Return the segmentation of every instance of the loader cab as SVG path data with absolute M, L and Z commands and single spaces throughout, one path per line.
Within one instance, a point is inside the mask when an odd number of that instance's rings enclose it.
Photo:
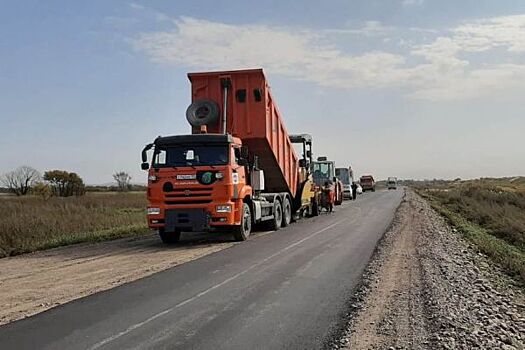
M 299 168 L 300 177 L 299 182 L 306 181 L 311 174 L 312 164 L 313 160 L 312 147 L 312 139 L 311 135 L 307 134 L 299 134 L 295 135 L 290 135 L 290 140 L 294 146 L 294 148 L 298 154 L 303 155 L 299 160 Z
M 331 183 L 335 181 L 335 165 L 333 161 L 328 161 L 326 157 L 319 157 L 318 160 L 312 163 L 312 170 L 314 182 L 319 186 L 323 186 L 327 182 Z

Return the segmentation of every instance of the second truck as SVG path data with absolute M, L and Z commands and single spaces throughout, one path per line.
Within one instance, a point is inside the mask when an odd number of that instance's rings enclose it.
M 317 213 L 319 196 L 312 184 L 310 171 L 311 157 L 311 138 L 301 135 L 294 137 L 293 142 L 303 142 L 304 153 L 300 159 L 295 151 L 262 69 L 196 73 L 187 74 L 191 84 L 192 102 L 185 113 L 191 128 L 191 134 L 159 137 L 142 150 L 142 169 L 148 170 L 148 226 L 158 230 L 162 241 L 166 243 L 178 242 L 183 231 L 215 231 L 220 230 L 232 232 L 236 240 L 246 240 L 255 224 L 266 224 L 268 229 L 275 230 L 290 224 L 295 213 L 302 212 Z M 149 164 L 148 150 L 154 150 Z

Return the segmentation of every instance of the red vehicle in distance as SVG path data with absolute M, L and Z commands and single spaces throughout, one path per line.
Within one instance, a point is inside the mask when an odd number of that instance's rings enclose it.
M 376 184 L 374 179 L 372 175 L 364 175 L 360 177 L 360 184 L 362 188 L 363 192 L 368 191 L 376 192 L 375 191 L 375 186 Z

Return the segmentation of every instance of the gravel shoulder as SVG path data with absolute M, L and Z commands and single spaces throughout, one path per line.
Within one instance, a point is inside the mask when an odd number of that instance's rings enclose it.
M 76 299 L 121 285 L 172 267 L 230 247 L 234 244 L 229 237 L 219 237 L 213 240 L 194 237 L 176 246 L 168 247 L 162 244 L 156 235 L 151 234 L 143 237 L 122 239 L 93 244 L 80 244 L 8 258 L 0 259 L 0 325 L 24 318 Z
M 329 344 L 327 348 L 348 349 L 524 349 L 525 339 L 525 300 L 522 290 L 500 270 L 493 266 L 485 256 L 477 252 L 474 247 L 464 240 L 421 198 L 408 189 L 405 197 L 396 214 L 393 224 L 379 245 L 364 275 L 361 285 L 350 302 L 344 325 L 338 337 Z

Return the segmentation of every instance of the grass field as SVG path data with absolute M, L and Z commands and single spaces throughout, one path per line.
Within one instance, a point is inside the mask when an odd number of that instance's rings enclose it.
M 418 189 L 419 193 L 429 200 L 434 207 L 439 211 L 484 253 L 488 255 L 514 277 L 525 283 L 525 178 L 515 178 L 513 179 L 488 179 L 452 182 L 447 186 L 441 185 L 437 187 L 428 186 Z
M 136 193 L 90 193 L 85 196 L 61 198 L 53 197 L 46 201 L 39 197 L 20 197 L 0 196 L 0 257 L 12 255 L 64 245 L 82 242 L 103 240 L 144 233 L 147 229 L 145 216 L 146 196 L 144 192 Z

